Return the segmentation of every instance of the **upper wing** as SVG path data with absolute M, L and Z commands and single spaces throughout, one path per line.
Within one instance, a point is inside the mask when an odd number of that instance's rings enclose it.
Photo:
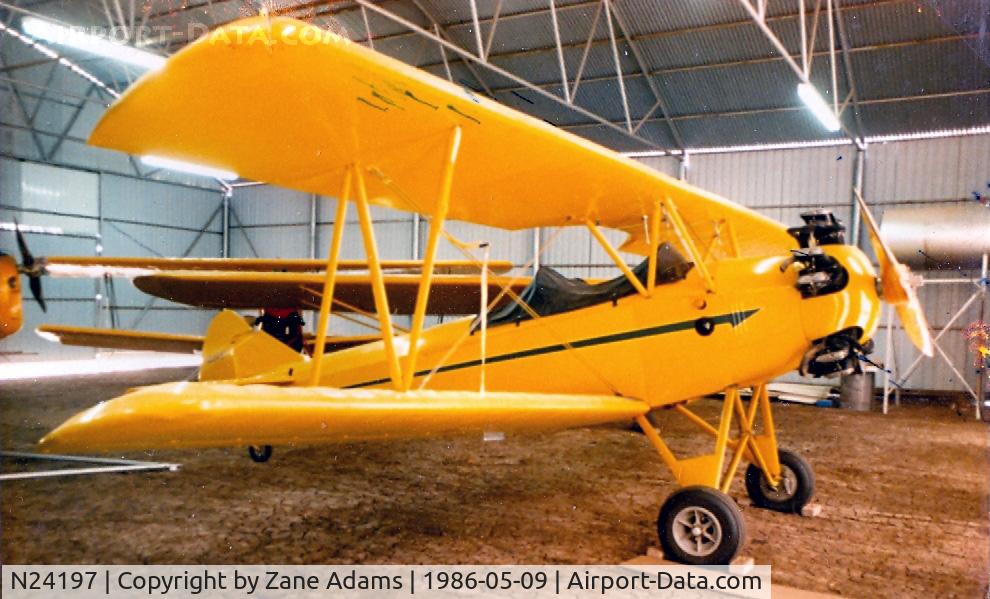
M 178 272 L 140 276 L 134 279 L 135 286 L 143 292 L 175 302 L 206 308 L 276 308 L 309 309 L 319 308 L 325 275 L 314 273 L 208 272 Z M 427 306 L 427 313 L 441 315 L 475 314 L 480 310 L 480 275 L 440 275 L 434 277 Z M 376 312 L 369 274 L 342 274 L 337 275 L 333 297 L 343 303 L 334 306 L 334 311 L 351 311 L 350 305 L 366 312 Z M 386 274 L 384 280 L 390 311 L 394 314 L 412 314 L 421 279 L 416 275 Z M 501 290 L 501 285 L 508 285 L 518 293 L 529 283 L 529 278 L 489 277 L 489 298 L 494 299 Z
M 562 395 L 531 393 L 448 391 L 411 391 L 402 393 L 375 389 L 333 389 L 322 387 L 287 387 L 183 382 L 140 388 L 75 415 L 39 441 L 41 449 L 48 452 L 85 452 L 304 443 L 308 444 L 410 438 L 469 433 L 528 431 L 565 428 L 632 419 L 650 409 L 643 401 L 612 396 Z
M 43 258 L 46 273 L 55 276 L 102 276 L 103 274 L 133 276 L 159 271 L 200 271 L 316 272 L 325 271 L 327 260 L 313 259 L 223 258 L 186 258 L 71 256 L 50 256 Z M 434 263 L 434 272 L 438 274 L 473 274 L 480 272 L 480 265 L 468 260 L 440 260 Z M 383 271 L 390 272 L 417 273 L 422 270 L 422 260 L 383 260 L 381 264 Z M 338 265 L 338 271 L 368 270 L 368 262 L 360 260 L 342 260 Z M 493 261 L 488 263 L 491 271 L 499 274 L 507 272 L 513 268 L 511 261 Z
M 608 227 L 636 232 L 658 198 L 672 199 L 700 245 L 708 248 L 720 222 L 730 225 L 742 255 L 775 253 L 797 247 L 782 225 L 735 204 L 660 173 L 612 151 L 316 27 L 295 19 L 254 17 L 218 29 L 177 52 L 160 71 L 147 74 L 108 110 L 90 137 L 90 143 L 135 154 L 163 156 L 235 171 L 245 177 L 303 191 L 338 196 L 346 167 L 360 163 L 368 173 L 368 190 L 373 203 L 407 211 L 434 214 L 448 138 L 455 125 L 463 128 L 448 217 L 506 229 L 579 224 L 588 218 Z M 625 248 L 644 254 L 645 246 L 634 239 Z

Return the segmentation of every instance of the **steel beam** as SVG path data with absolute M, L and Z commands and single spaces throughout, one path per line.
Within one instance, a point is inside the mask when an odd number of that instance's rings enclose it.
M 850 245 L 856 247 L 860 247 L 861 235 L 861 223 L 862 215 L 857 197 L 864 193 L 863 186 L 867 148 L 857 146 L 856 151 L 856 159 L 854 164 L 853 183 L 853 191 L 851 199 L 850 238 Z
M 582 53 L 571 94 L 571 101 L 573 102 L 579 88 L 589 53 L 594 37 L 597 31 L 598 24 L 602 10 L 602 4 L 598 2 L 589 32 L 588 37 L 583 48 Z
M 14 97 L 16 105 L 25 121 L 25 128 L 29 131 L 39 158 L 45 161 L 47 154 L 41 142 L 37 131 L 34 126 L 27 109 L 24 101 L 16 85 L 8 83 L 10 89 Z
M 645 146 L 660 150 L 665 150 L 652 141 L 630 132 L 616 125 L 605 118 L 579 106 L 570 104 L 559 97 L 530 83 L 524 79 L 502 68 L 483 60 L 457 45 L 420 27 L 414 23 L 379 6 L 367 0 L 355 0 L 369 9 L 434 41 L 457 54 L 464 59 L 474 61 L 500 76 L 524 86 L 552 101 L 619 132 Z
M 737 0 L 737 4 L 741 6 L 750 16 L 752 20 L 774 47 L 780 55 L 794 72 L 800 81 L 807 82 L 808 78 L 803 69 L 796 63 L 783 43 L 766 22 L 764 14 L 760 14 L 747 0 Z M 802 44 L 806 41 L 801 39 Z
M 362 5 L 361 10 L 362 18 L 365 28 L 366 38 L 369 48 L 374 49 L 374 38 L 371 30 L 370 23 L 368 19 L 367 10 Z
M 46 162 L 51 161 L 55 156 L 61 147 L 69 133 L 76 123 L 86 105 L 86 101 L 82 101 L 75 106 L 73 111 L 52 148 L 45 157 Z M 88 88 L 86 94 L 87 99 L 97 87 L 92 83 Z
M 181 256 L 181 258 L 188 257 L 203 236 L 207 231 L 217 217 L 223 211 L 224 205 L 222 202 L 214 211 L 204 224 L 196 236 L 188 246 Z M 150 297 L 142 307 L 128 328 L 131 329 L 136 329 L 159 298 L 155 297 Z M 112 222 L 106 221 L 112 226 L 122 233 L 128 235 L 123 230 L 115 226 Z M 138 242 L 143 247 L 161 256 L 161 254 Z
M 468 0 L 471 11 L 472 23 L 472 27 L 476 44 L 477 52 L 477 56 L 484 59 L 485 53 L 480 28 L 477 4 L 477 0 Z
M 629 29 L 625 24 L 620 12 L 617 7 L 613 7 L 612 13 L 616 23 L 624 37 L 640 70 L 643 74 L 652 93 L 664 116 L 667 125 L 676 144 L 680 149 L 684 149 L 683 139 L 670 117 L 671 115 L 664 98 L 653 76 L 652 77 L 638 45 L 629 33 Z
M 672 116 L 670 120 L 677 121 L 711 118 L 722 118 L 760 114 L 764 114 L 799 111 L 808 110 L 804 105 L 786 106 L 762 108 L 733 111 L 696 113 Z M 879 98 L 868 100 L 860 100 L 860 106 L 879 105 L 906 102 L 990 94 L 990 88 L 984 89 L 966 90 L 910 96 Z M 579 129 L 599 126 L 598 122 L 583 122 L 558 126 L 563 129 Z M 662 121 L 664 117 L 651 117 L 646 121 Z M 613 119 L 612 124 L 621 125 L 623 121 Z M 850 139 L 850 143 L 857 143 Z
M 741 66 L 776 63 L 784 60 L 777 56 L 764 56 L 761 57 L 714 63 L 663 68 L 651 71 L 648 75 L 655 76 L 663 76 L 678 73 L 694 72 L 715 69 L 723 69 Z M 918 40 L 885 43 L 866 46 L 850 47 L 849 53 L 861 53 L 939 43 L 964 42 L 976 40 L 982 36 L 978 34 L 954 34 L 946 36 L 940 36 Z M 497 93 L 526 89 L 519 86 L 504 86 L 492 89 Z M 584 79 L 589 82 L 610 81 L 612 77 L 608 74 Z M 556 85 L 556 80 L 549 80 L 542 82 L 533 82 L 536 86 L 545 87 Z M 825 56 L 829 55 L 827 51 L 813 52 L 812 57 Z M 627 75 L 627 79 L 634 79 L 642 76 L 641 73 Z M 643 39 L 643 36 L 634 36 L 636 40 Z M 432 65 L 424 65 L 424 69 Z
M 462 63 L 475 78 L 489 96 L 493 96 L 491 89 L 470 62 L 466 58 L 481 60 L 452 42 L 450 37 L 445 28 L 422 4 L 419 0 L 411 0 L 414 4 L 432 25 L 437 39 L 441 44 L 441 54 L 445 45 L 456 51 Z M 409 27 L 415 31 L 420 31 L 428 37 L 434 37 L 429 32 L 402 18 L 365 0 L 357 0 L 364 7 L 371 8 L 383 16 Z M 452 81 L 448 64 L 447 68 L 448 78 Z M 479 43 L 479 55 L 482 50 Z M 447 59 L 444 54 L 445 65 Z
M 568 81 L 568 79 L 562 46 L 556 8 L 555 7 L 555 0 L 549 0 L 550 10 L 557 54 L 558 63 L 560 71 L 561 83 L 565 99 L 568 103 L 572 102 Z
M 834 0 L 835 4 L 835 20 L 837 25 L 846 82 L 850 92 L 852 101 L 853 113 L 859 137 L 862 138 L 866 136 L 868 132 L 864 128 L 860 111 L 858 94 L 850 53 L 851 47 L 848 40 L 845 27 L 840 0 Z
M 221 204 L 222 212 L 222 222 L 221 233 L 222 237 L 221 250 L 221 257 L 225 259 L 230 257 L 230 236 L 231 194 L 225 192 L 222 196 Z
M 493 16 L 484 49 L 483 57 L 486 61 L 490 53 L 495 33 L 498 25 L 502 7 L 503 0 L 497 0 Z
M 765 12 L 762 8 L 757 11 L 748 0 L 737 0 L 738 4 L 748 13 L 753 21 L 795 74 L 799 83 L 810 83 L 810 62 L 808 71 L 797 64 L 782 41 L 766 22 Z M 834 25 L 832 7 L 832 0 L 827 0 L 827 8 L 830 46 L 828 54 L 830 61 L 832 88 L 833 110 L 842 130 L 857 146 L 861 147 L 863 142 L 843 123 L 838 110 L 838 95 L 834 35 Z M 804 48 L 808 39 L 802 38 L 800 42 Z
M 619 90 L 624 112 L 626 128 L 632 134 L 632 126 L 624 78 L 618 52 L 617 44 L 612 19 L 610 5 L 612 0 L 602 0 L 604 9 L 606 23 L 616 72 L 616 76 L 619 84 Z

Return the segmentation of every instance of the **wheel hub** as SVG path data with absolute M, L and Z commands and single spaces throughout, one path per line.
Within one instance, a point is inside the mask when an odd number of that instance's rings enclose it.
M 673 534 L 673 539 L 680 549 L 689 554 L 696 557 L 704 557 L 714 552 L 722 542 L 722 529 L 720 523 L 713 513 L 704 507 L 696 506 L 688 506 L 678 512 L 674 519 Z
M 760 477 L 760 486 L 764 496 L 774 501 L 781 502 L 786 501 L 794 497 L 798 487 L 798 483 L 797 476 L 791 468 L 781 463 L 781 472 L 780 479 L 777 486 L 773 487 L 768 481 L 765 475 Z

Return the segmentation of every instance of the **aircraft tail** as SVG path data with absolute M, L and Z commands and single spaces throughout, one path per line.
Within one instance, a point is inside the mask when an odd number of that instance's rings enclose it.
M 224 310 L 210 322 L 203 344 L 203 362 L 199 376 L 199 381 L 215 381 L 240 379 L 270 372 L 284 365 L 303 361 L 303 356 L 266 333 L 252 329 L 242 316 L 230 310 Z

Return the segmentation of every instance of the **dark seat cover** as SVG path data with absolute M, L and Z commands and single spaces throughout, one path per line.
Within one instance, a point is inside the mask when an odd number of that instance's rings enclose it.
M 620 299 L 637 291 L 624 275 L 598 284 L 590 284 L 581 279 L 572 279 L 565 277 L 552 268 L 543 266 L 539 269 L 532 281 L 519 295 L 522 300 L 539 316 L 548 316 Z M 669 283 L 684 279 L 694 264 L 687 261 L 667 242 L 658 247 L 657 273 L 656 284 Z M 530 313 L 514 301 L 491 311 L 488 318 L 488 326 L 494 326 L 531 319 Z M 646 286 L 649 263 L 648 258 L 632 269 L 637 278 Z

